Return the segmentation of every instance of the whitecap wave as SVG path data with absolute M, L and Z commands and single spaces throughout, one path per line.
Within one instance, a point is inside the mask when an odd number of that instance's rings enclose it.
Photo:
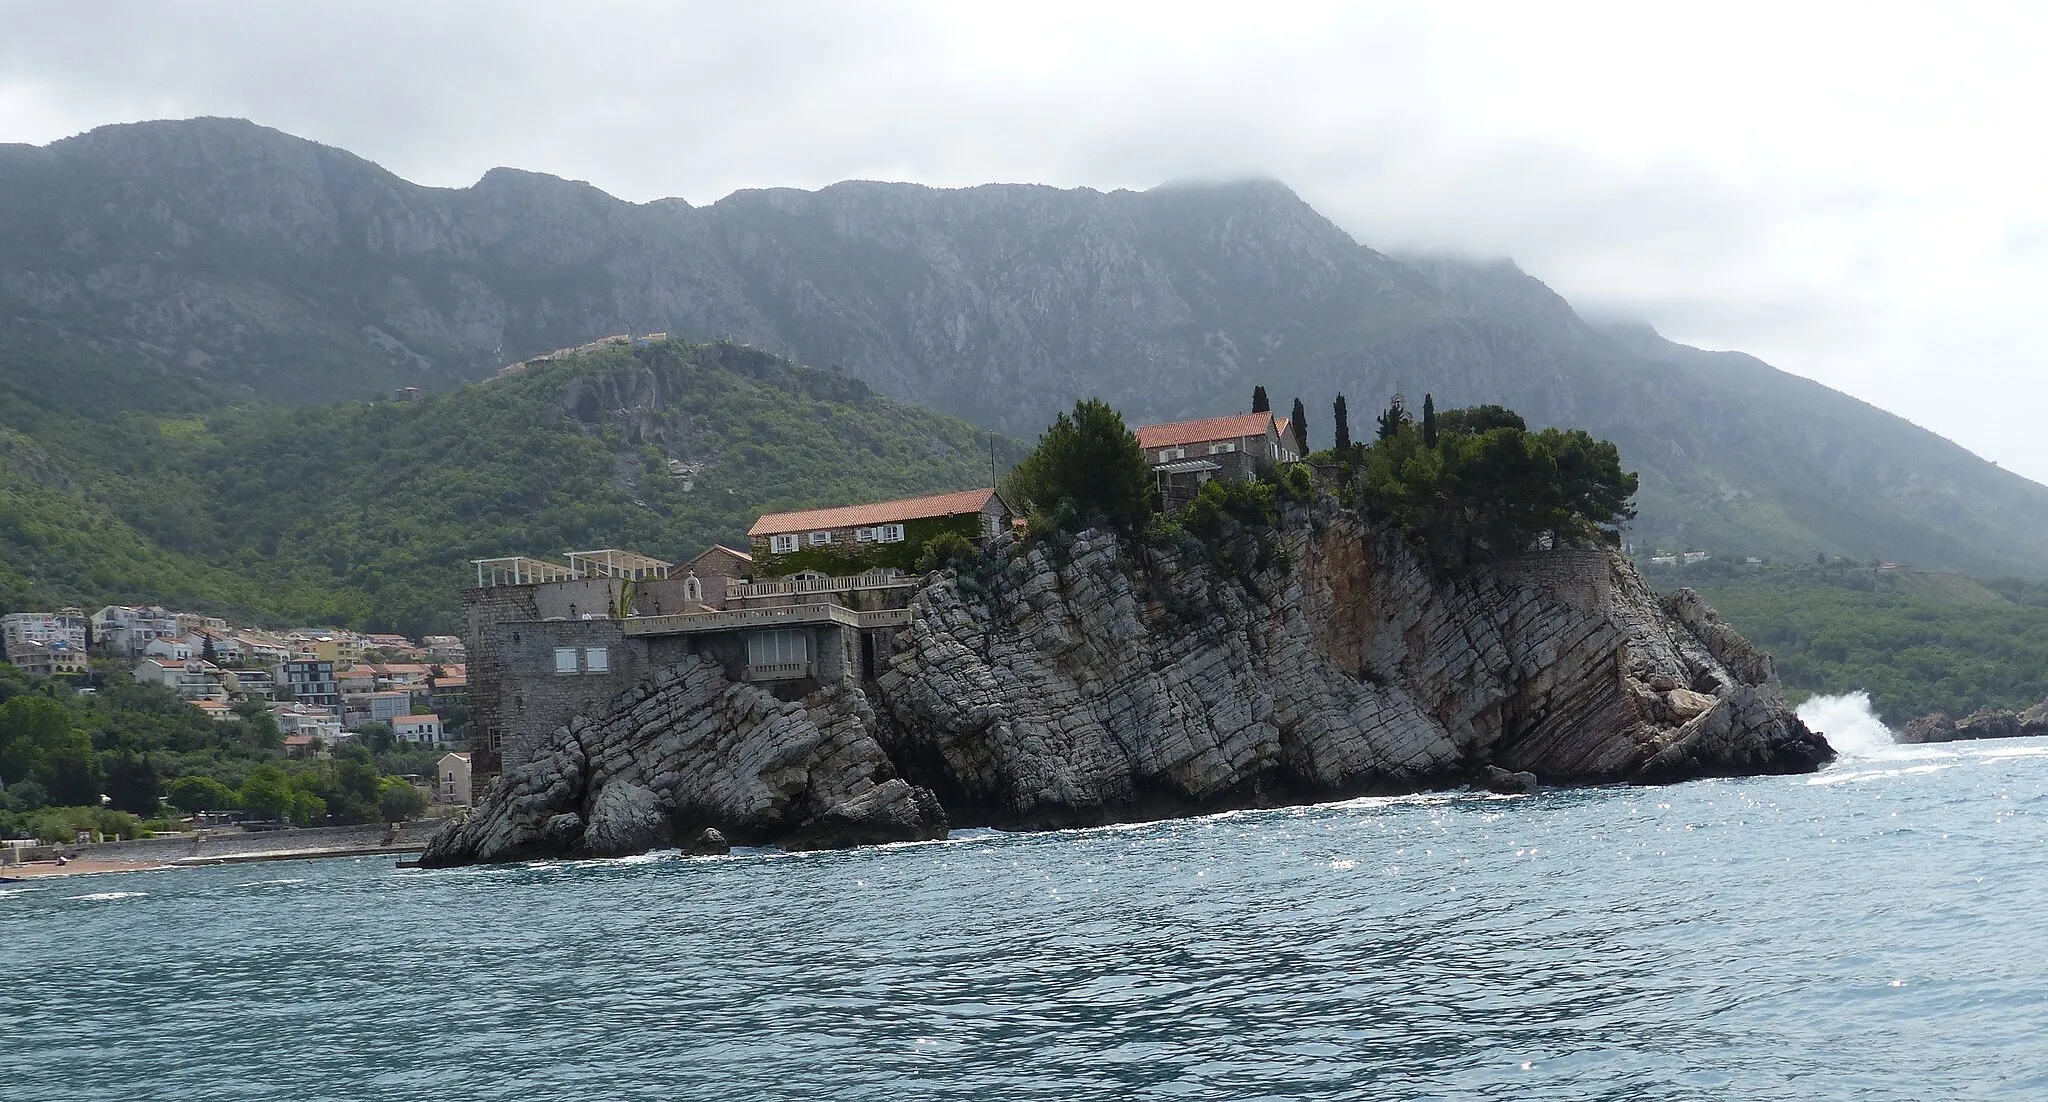
M 106 892 L 90 893 L 66 897 L 71 900 L 96 901 L 114 901 L 145 897 L 148 893 L 142 892 L 114 891 Z
M 1847 694 L 1813 696 L 1798 706 L 1796 716 L 1811 729 L 1823 735 L 1842 759 L 1860 759 L 1887 757 L 1898 748 L 1891 731 L 1874 712 L 1867 692 L 1859 690 Z

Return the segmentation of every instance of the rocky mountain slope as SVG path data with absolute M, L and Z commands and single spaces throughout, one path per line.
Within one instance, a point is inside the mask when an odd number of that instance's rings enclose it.
M 1077 395 L 1099 394 L 1139 421 L 1242 409 L 1254 384 L 1308 400 L 1314 440 L 1327 443 L 1329 396 L 1344 391 L 1361 419 L 1393 392 L 1434 392 L 1441 407 L 1497 401 L 1543 424 L 1580 426 L 1616 442 L 1643 477 L 1636 541 L 1805 560 L 1819 551 L 1972 571 L 2048 573 L 2048 492 L 1892 415 L 1737 354 L 1709 354 L 1667 343 L 1651 332 L 1591 327 L 1549 289 L 1508 265 L 1391 258 L 1362 246 L 1277 183 L 1175 186 L 1134 193 L 1003 185 L 953 191 L 856 181 L 817 191 L 749 190 L 702 209 L 677 200 L 628 205 L 584 184 L 500 168 L 465 190 L 417 187 L 349 154 L 235 120 L 204 119 L 107 127 L 42 148 L 0 147 L 0 329 L 86 342 L 141 366 L 293 401 L 363 396 L 400 385 L 448 386 L 533 354 L 628 330 L 739 340 L 862 379 L 882 390 L 1027 438 Z
M 895 657 L 873 682 L 829 686 L 800 702 L 783 703 L 693 657 L 562 728 L 534 760 L 515 766 L 467 820 L 434 839 L 424 863 L 446 865 L 564 854 L 615 855 L 703 839 L 707 827 L 728 840 L 814 847 L 935 837 L 963 824 L 1026 828 L 1083 825 L 1463 784 L 1493 769 L 1530 772 L 1545 783 L 1660 782 L 1705 776 L 1811 771 L 1834 754 L 1786 708 L 1769 663 L 1688 593 L 1661 603 L 1620 555 L 1605 551 L 1545 552 L 1452 580 L 1427 571 L 1397 534 L 1323 498 L 1288 509 L 1265 568 L 1251 568 L 1260 534 L 1235 528 L 1213 546 L 1135 547 L 1106 534 L 996 545 L 972 566 L 919 592 Z

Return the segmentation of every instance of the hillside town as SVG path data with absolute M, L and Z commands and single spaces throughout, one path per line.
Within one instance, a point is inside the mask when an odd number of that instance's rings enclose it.
M 108 605 L 88 615 L 81 607 L 0 615 L 0 644 L 8 661 L 30 675 L 88 680 L 95 667 L 172 691 L 207 717 L 224 722 L 237 716 L 237 708 L 261 707 L 276 718 L 288 757 L 318 756 L 373 724 L 387 725 L 394 740 L 457 750 L 463 740 L 468 690 L 466 646 L 456 636 L 430 635 L 417 642 L 400 635 L 324 627 L 283 631 L 231 626 L 224 618 L 151 606 Z

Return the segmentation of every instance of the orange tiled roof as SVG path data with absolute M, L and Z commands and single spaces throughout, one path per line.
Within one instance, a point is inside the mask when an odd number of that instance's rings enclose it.
M 1221 440 L 1231 440 L 1264 435 L 1272 421 L 1271 413 L 1251 413 L 1139 427 L 1136 434 L 1140 446 L 1149 449 Z
M 891 523 L 980 512 L 995 492 L 991 489 L 978 489 L 904 500 L 794 512 L 762 515 L 749 530 L 749 536 L 762 536 Z

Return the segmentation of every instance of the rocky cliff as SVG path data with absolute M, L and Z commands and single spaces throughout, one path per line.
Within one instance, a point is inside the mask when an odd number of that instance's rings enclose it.
M 558 732 L 547 755 L 507 776 L 466 822 L 438 838 L 425 859 L 432 865 L 561 853 L 620 854 L 689 839 L 708 826 L 733 839 L 816 847 L 941 836 L 949 823 L 1036 829 L 1467 784 L 1489 767 L 1531 772 L 1548 784 L 1659 783 L 1703 776 L 1811 771 L 1834 754 L 1784 706 L 1769 663 L 1688 592 L 1660 602 L 1622 557 L 1605 551 L 1546 552 L 1454 579 L 1426 569 L 1395 533 L 1325 499 L 1292 507 L 1276 533 L 1234 531 L 1212 545 L 1135 546 L 1108 534 L 995 545 L 973 565 L 920 590 L 896 655 L 870 684 L 833 687 L 788 705 L 697 664 L 674 668 Z

